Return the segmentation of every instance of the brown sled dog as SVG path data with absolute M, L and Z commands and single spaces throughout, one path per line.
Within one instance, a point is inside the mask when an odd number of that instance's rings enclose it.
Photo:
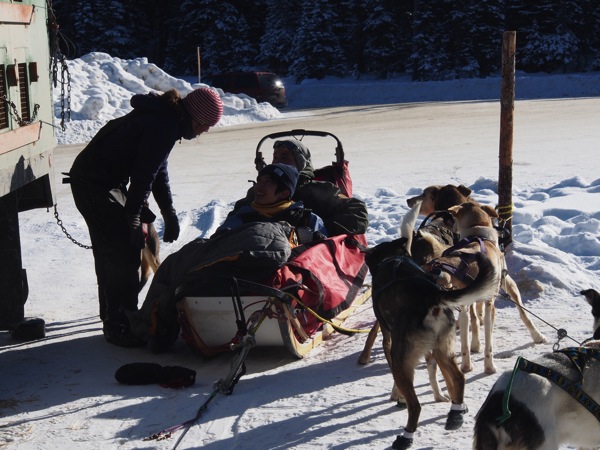
M 455 220 L 456 229 L 461 240 L 475 236 L 483 238 L 480 249 L 484 249 L 494 255 L 494 260 L 500 269 L 502 273 L 498 288 L 503 290 L 516 305 L 521 320 L 525 325 L 535 343 L 541 343 L 546 342 L 546 338 L 531 321 L 523 306 L 519 290 L 516 284 L 507 272 L 505 256 L 498 246 L 499 239 L 497 230 L 493 225 L 493 221 L 498 218 L 497 212 L 490 206 L 482 206 L 474 202 L 469 202 L 449 208 Z M 484 361 L 484 372 L 489 374 L 497 372 L 493 359 L 493 332 L 495 313 L 494 303 L 496 295 L 489 298 L 482 298 L 477 304 L 461 308 L 459 315 L 459 322 L 461 341 L 461 352 L 462 358 L 461 371 L 466 372 L 473 370 L 471 359 L 471 351 L 478 352 L 480 348 L 479 333 L 479 316 L 482 312 L 475 313 L 475 308 L 484 304 L 484 313 L 483 317 L 485 338 Z M 457 275 L 449 273 L 455 270 L 460 273 L 459 265 L 464 264 L 464 251 L 479 251 L 475 248 L 471 250 L 457 249 L 457 252 L 463 256 L 458 258 L 451 253 L 449 259 L 436 261 L 445 283 L 462 285 Z M 471 326 L 472 337 L 470 347 L 468 334 L 469 328 L 469 319 L 473 320 Z
M 373 309 L 384 334 L 384 343 L 386 334 L 390 336 L 391 348 L 386 349 L 395 384 L 407 405 L 408 419 L 403 435 L 398 437 L 392 447 L 396 449 L 405 449 L 412 445 L 413 435 L 417 428 L 421 407 L 417 398 L 413 382 L 415 369 L 424 356 L 431 353 L 436 360 L 444 376 L 453 405 L 446 422 L 446 429 L 456 429 L 462 426 L 463 416 L 467 411 L 463 403 L 464 397 L 465 378 L 457 363 L 454 349 L 455 331 L 454 307 L 471 304 L 482 298 L 490 298 L 497 291 L 500 274 L 497 267 L 486 253 L 480 252 L 476 253 L 477 272 L 472 283 L 463 289 L 445 290 L 436 284 L 435 278 L 423 271 L 409 258 L 395 256 L 405 252 L 406 238 L 401 238 L 394 241 L 382 243 L 365 251 L 365 259 L 373 278 Z
M 511 449 L 526 450 L 558 449 L 567 444 L 573 447 L 597 448 L 600 441 L 600 340 L 595 339 L 600 335 L 600 295 L 593 288 L 580 292 L 592 306 L 595 330 L 593 339 L 586 341 L 579 347 L 559 349 L 531 361 L 521 358 L 517 359 L 514 370 L 505 372 L 499 377 L 476 416 L 474 431 L 473 450 Z
M 412 209 L 404 217 L 399 231 L 401 236 L 407 239 L 405 254 L 410 255 L 417 265 L 422 265 L 441 255 L 444 250 L 454 244 L 455 236 L 453 229 L 454 221 L 447 209 L 468 201 L 472 191 L 464 185 L 457 186 L 449 184 L 444 186 L 438 185 L 426 187 L 420 195 L 407 199 L 407 205 Z M 363 350 L 358 360 L 359 364 L 367 364 L 370 360 L 373 345 L 379 331 L 379 325 L 376 320 L 368 336 Z M 414 225 L 419 215 L 432 219 L 430 221 L 424 220 L 418 230 L 414 233 Z M 443 401 L 448 399 L 438 394 L 434 387 L 434 395 L 437 401 Z M 392 399 L 397 400 L 394 393 Z
M 404 218 L 399 231 L 400 236 L 407 239 L 407 247 L 408 253 L 418 265 L 422 265 L 434 258 L 439 257 L 444 250 L 454 244 L 453 219 L 450 213 L 445 213 L 448 208 L 468 201 L 471 190 L 463 185 L 455 186 L 450 184 L 445 186 L 437 185 L 426 187 L 420 195 L 407 199 L 407 204 L 411 209 Z M 359 359 L 359 363 L 364 364 L 368 363 L 373 343 L 378 331 L 378 324 L 375 323 L 367 341 L 365 348 Z M 419 215 L 433 218 L 425 223 L 414 233 L 414 225 Z
M 160 247 L 160 240 L 153 223 L 142 223 L 145 236 L 145 245 L 141 252 L 140 280 L 139 291 L 146 285 L 150 275 L 150 270 L 155 274 L 160 264 L 160 259 L 159 255 Z

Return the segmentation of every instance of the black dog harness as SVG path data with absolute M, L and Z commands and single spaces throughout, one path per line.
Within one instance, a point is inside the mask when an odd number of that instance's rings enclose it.
M 468 246 L 474 242 L 479 242 L 481 253 L 487 253 L 484 243 L 485 238 L 477 236 L 470 236 L 462 239 L 453 246 L 447 249 L 442 253 L 441 258 L 452 256 L 456 256 L 460 257 L 460 262 L 458 266 L 453 265 L 439 260 L 439 258 L 431 261 L 426 265 L 430 268 L 429 272 L 434 275 L 439 277 L 442 272 L 446 272 L 458 279 L 464 282 L 471 282 L 475 279 L 468 273 L 470 264 L 477 259 L 477 254 L 473 253 L 461 252 L 460 250 Z
M 450 212 L 446 210 L 441 210 L 439 211 L 435 211 L 429 214 L 421 223 L 415 235 L 421 230 L 425 228 L 431 228 L 436 230 L 438 238 L 445 244 L 449 246 L 454 244 L 459 239 L 458 234 L 452 231 L 452 226 L 447 223 L 449 221 L 454 222 L 454 218 Z M 439 218 L 441 218 L 446 226 L 438 226 L 432 221 Z
M 385 269 L 389 270 L 390 274 L 391 280 L 386 283 L 373 292 L 372 296 L 375 297 L 394 284 L 410 276 L 416 276 L 420 278 L 424 278 L 432 284 L 437 286 L 434 279 L 429 272 L 425 271 L 408 256 L 394 256 L 383 259 L 379 264 L 378 267 L 385 266 L 389 266 Z
M 511 417 L 511 413 L 508 407 L 508 403 L 512 386 L 517 370 L 520 370 L 541 376 L 553 382 L 569 394 L 581 404 L 600 422 L 600 405 L 586 393 L 581 389 L 584 379 L 583 371 L 590 358 L 600 360 L 600 350 L 592 349 L 585 347 L 572 347 L 554 351 L 565 354 L 579 373 L 578 379 L 574 381 L 568 379 L 556 371 L 526 359 L 519 356 L 515 365 L 509 384 L 504 393 L 503 402 L 503 415 L 497 418 L 498 425 L 502 424 Z

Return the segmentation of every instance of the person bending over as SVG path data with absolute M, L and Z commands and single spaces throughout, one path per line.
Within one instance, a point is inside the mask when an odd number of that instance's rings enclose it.
M 100 130 L 76 158 L 65 181 L 70 183 L 74 202 L 87 224 L 91 240 L 98 288 L 99 312 L 103 325 L 103 333 L 109 343 L 129 347 L 142 344 L 130 332 L 126 313 L 137 310 L 141 253 L 145 240 L 141 223 L 154 221 L 154 215 L 146 209 L 147 218 L 143 217 L 143 206 L 151 191 L 164 219 L 163 241 L 170 242 L 177 240 L 179 233 L 179 224 L 170 188 L 167 161 L 175 142 L 182 139 L 193 139 L 218 123 L 222 115 L 223 105 L 218 94 L 210 88 L 198 88 L 182 98 L 174 89 L 161 94 L 134 95 L 130 100 L 133 110 L 124 116 L 110 121 Z

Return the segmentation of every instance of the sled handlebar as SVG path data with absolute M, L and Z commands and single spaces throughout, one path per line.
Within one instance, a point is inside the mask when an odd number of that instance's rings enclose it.
M 255 164 L 257 171 L 261 169 L 266 165 L 260 149 L 264 142 L 269 139 L 277 139 L 283 137 L 292 137 L 300 141 L 302 141 L 305 136 L 330 137 L 336 141 L 335 156 L 336 154 L 336 162 L 340 164 L 344 162 L 344 150 L 341 141 L 332 133 L 323 131 L 299 129 L 292 129 L 292 130 L 268 134 L 261 139 L 258 144 L 256 150 Z

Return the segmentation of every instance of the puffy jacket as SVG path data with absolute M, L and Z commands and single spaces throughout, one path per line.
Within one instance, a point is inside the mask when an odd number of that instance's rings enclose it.
M 300 172 L 300 177 L 292 199 L 297 202 L 302 202 L 306 208 L 311 210 L 322 219 L 330 236 L 345 234 L 364 234 L 368 226 L 368 213 L 365 203 L 358 199 L 345 197 L 332 182 L 313 180 L 314 174 L 310 165 Z M 229 213 L 228 217 L 237 213 L 240 208 L 251 203 L 254 197 L 254 190 L 250 188 L 246 197 L 237 201 L 233 210 Z
M 129 214 L 138 214 L 151 191 L 161 211 L 171 209 L 173 203 L 169 180 L 167 159 L 176 141 L 183 137 L 188 126 L 185 119 L 178 118 L 176 110 L 154 94 L 138 95 L 133 96 L 130 102 L 133 110 L 123 117 L 112 120 L 103 127 L 76 158 L 70 173 L 74 181 L 80 179 L 104 186 L 108 189 L 118 188 L 127 192 L 127 200 L 124 211 Z
M 266 218 L 249 205 L 245 205 L 239 208 L 235 214 L 229 214 L 225 221 L 219 227 L 213 236 L 220 234 L 224 231 L 242 226 L 244 224 L 255 222 L 286 222 L 295 227 L 308 227 L 314 232 L 318 232 L 327 238 L 328 232 L 323 222 L 320 217 L 304 207 L 303 202 L 296 202 L 291 204 L 288 208 L 275 214 L 270 218 Z

